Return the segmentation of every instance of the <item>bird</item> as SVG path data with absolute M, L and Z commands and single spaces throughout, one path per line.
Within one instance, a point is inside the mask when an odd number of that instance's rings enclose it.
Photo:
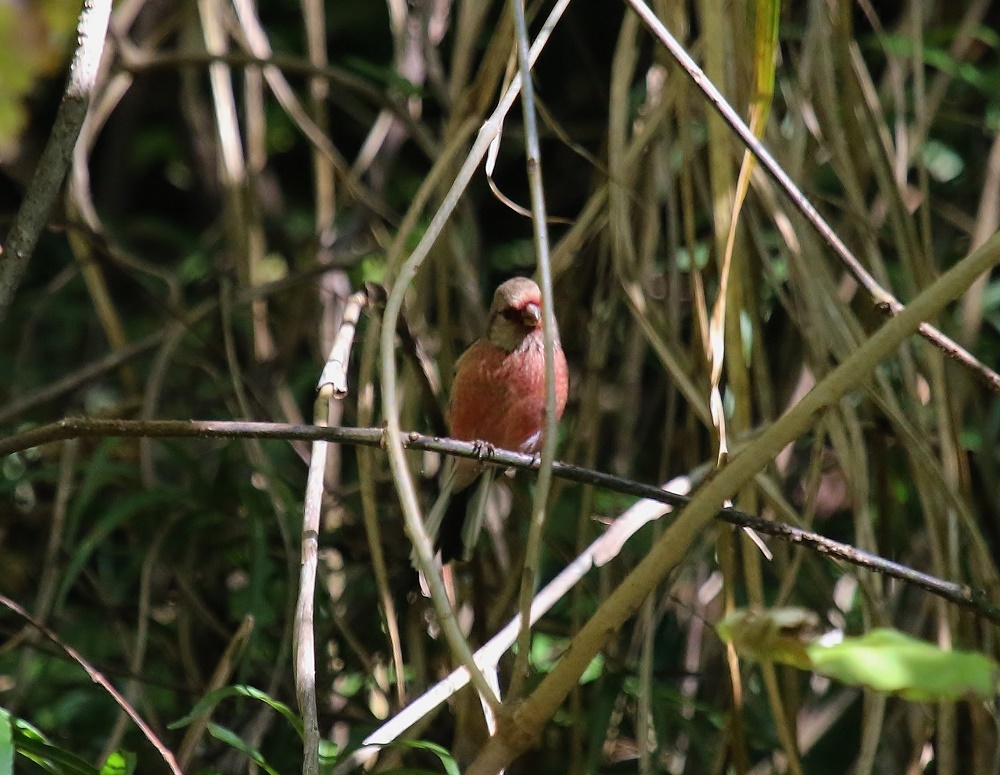
M 542 297 L 538 285 L 527 277 L 513 277 L 497 287 L 490 307 L 486 334 L 471 345 L 457 360 L 446 415 L 450 438 L 481 443 L 488 447 L 533 454 L 542 447 L 545 424 L 545 352 L 542 322 Z M 472 459 L 450 457 L 444 468 L 440 493 L 428 516 L 427 529 L 441 553 L 442 564 L 461 557 L 468 561 L 476 544 L 485 512 L 485 502 L 494 469 Z M 556 327 L 553 331 L 556 423 L 560 420 L 566 406 L 569 384 L 568 368 Z M 468 495 L 469 488 L 479 478 L 474 494 Z

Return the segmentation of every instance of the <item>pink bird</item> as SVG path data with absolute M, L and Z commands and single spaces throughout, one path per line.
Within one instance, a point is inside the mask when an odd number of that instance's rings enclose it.
M 542 447 L 545 409 L 545 357 L 542 324 L 542 300 L 539 286 L 530 279 L 516 276 L 497 287 L 491 306 L 486 336 L 473 343 L 457 361 L 447 416 L 451 438 L 483 442 L 493 447 L 533 454 Z M 461 555 L 468 560 L 477 542 L 485 509 L 485 501 L 494 468 L 485 469 L 473 459 L 449 458 L 442 480 L 441 494 L 428 516 L 427 527 L 441 551 L 443 563 Z M 568 369 L 556 329 L 554 336 L 554 362 L 557 423 L 563 413 L 568 395 Z M 482 474 L 480 484 L 467 509 L 448 507 L 451 496 L 469 487 Z

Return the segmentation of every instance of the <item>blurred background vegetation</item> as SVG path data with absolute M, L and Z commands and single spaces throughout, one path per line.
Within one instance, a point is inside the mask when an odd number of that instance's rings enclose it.
M 485 0 L 262 2 L 214 0 L 123 0 L 116 4 L 100 82 L 71 179 L 0 333 L 0 421 L 5 435 L 65 416 L 309 421 L 316 383 L 348 295 L 367 281 L 392 281 L 386 255 L 434 162 L 454 146 L 458 160 L 507 79 L 514 34 L 508 6 Z M 4 458 L 0 478 L 0 591 L 32 612 L 109 677 L 192 772 L 237 772 L 253 766 L 225 729 L 283 774 L 302 767 L 296 730 L 264 701 L 237 695 L 219 700 L 208 736 L 175 727 L 212 688 L 245 684 L 295 708 L 290 648 L 308 445 L 285 442 L 91 439 L 47 445 Z M 570 404 L 561 426 L 559 458 L 653 484 L 714 462 L 704 321 L 715 297 L 743 149 L 624 4 L 573 0 L 535 68 L 558 318 L 573 377 Z M 849 634 L 886 624 L 941 645 L 996 653 L 996 629 L 921 592 L 772 541 L 768 563 L 727 526 L 705 537 L 651 603 L 617 635 L 517 772 L 796 772 L 775 730 L 792 730 L 804 773 L 989 773 L 998 743 L 993 719 L 981 703 L 914 704 L 782 670 L 770 698 L 758 667 L 732 661 L 710 625 L 732 604 L 802 605 Z M 798 0 L 781 3 L 778 46 L 773 58 L 754 35 L 754 16 L 776 10 L 767 1 L 663 0 L 651 4 L 744 117 L 773 67 L 773 97 L 762 140 L 876 278 L 904 301 L 994 232 L 1000 222 L 1000 11 L 993 2 Z M 799 524 L 930 573 L 998 595 L 1000 404 L 979 379 L 916 339 L 774 461 L 767 486 L 745 489 L 739 508 Z M 395 492 L 380 451 L 363 484 L 355 449 L 340 448 L 328 467 L 316 617 L 321 731 L 345 751 L 451 667 L 410 565 Z M 724 401 L 733 445 L 779 415 L 885 319 L 769 180 L 756 172 L 736 231 Z M 404 315 L 445 394 L 457 353 L 483 330 L 485 304 L 499 280 L 535 271 L 530 221 L 495 196 L 479 173 L 410 292 Z M 56 647 L 6 610 L 0 614 L 0 707 L 37 728 L 52 745 L 100 768 L 112 751 L 130 752 L 148 773 L 163 763 L 105 693 Z M 52 125 L 75 37 L 76 2 L 0 0 L 0 220 L 6 233 Z M 510 482 L 513 515 L 460 574 L 474 642 L 480 643 L 513 613 L 531 477 Z M 623 496 L 557 482 L 547 527 L 543 577 L 550 578 L 632 502 Z M 641 557 L 657 528 L 647 528 L 540 623 L 532 647 L 533 681 L 551 667 L 581 622 Z M 1000 282 L 985 276 L 937 324 L 991 366 L 1000 362 Z M 365 315 L 338 424 L 378 424 L 382 417 L 369 363 L 378 341 Z M 528 208 L 520 110 L 509 115 L 492 180 L 508 198 Z M 372 487 L 394 611 L 383 608 L 362 517 L 362 484 Z M 431 716 L 414 734 L 465 757 L 460 704 Z M 403 427 L 438 433 L 407 360 L 404 373 Z M 442 767 L 428 750 L 392 749 L 379 766 Z M 406 244 L 412 248 L 457 167 L 447 164 Z M 389 617 L 400 630 L 406 679 L 401 690 L 386 632 Z M 430 486 L 436 459 L 412 456 Z M 550 1 L 529 4 L 536 31 Z M 19 756 L 16 771 L 43 771 Z M 686 373 L 693 391 L 667 376 Z

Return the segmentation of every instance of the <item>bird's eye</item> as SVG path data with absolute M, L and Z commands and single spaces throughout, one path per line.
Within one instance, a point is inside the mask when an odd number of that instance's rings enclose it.
M 541 317 L 541 313 L 538 303 L 528 302 L 522 307 L 508 307 L 499 312 L 500 316 L 510 323 L 525 329 L 532 329 L 536 328 L 540 325 Z

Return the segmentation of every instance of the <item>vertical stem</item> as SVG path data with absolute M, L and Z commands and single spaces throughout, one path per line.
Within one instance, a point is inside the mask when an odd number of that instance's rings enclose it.
M 516 700 L 520 694 L 527 674 L 530 649 L 530 607 L 537 583 L 539 560 L 556 443 L 556 405 L 554 352 L 556 333 L 550 263 L 550 255 L 536 113 L 533 86 L 530 75 L 529 47 L 523 0 L 514 0 L 512 6 L 514 14 L 519 66 L 522 84 L 521 94 L 525 133 L 526 160 L 531 200 L 533 227 L 542 297 L 545 374 L 545 405 L 543 439 L 540 465 L 523 568 L 519 604 L 521 622 L 515 666 L 512 673 L 511 698 Z

